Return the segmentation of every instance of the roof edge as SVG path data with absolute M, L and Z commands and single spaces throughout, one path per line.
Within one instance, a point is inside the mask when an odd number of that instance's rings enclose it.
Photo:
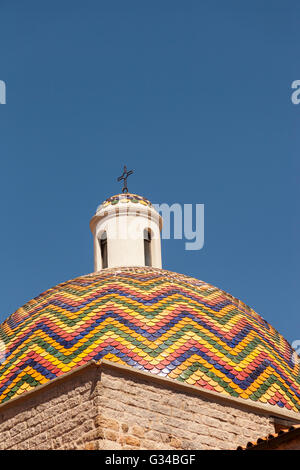
M 81 366 L 49 381 L 47 383 L 37 386 L 33 389 L 18 396 L 12 398 L 8 401 L 0 404 L 0 412 L 5 409 L 10 407 L 38 393 L 45 388 L 49 388 L 60 382 L 67 380 L 71 376 L 79 375 L 83 370 L 88 368 L 113 369 L 123 373 L 129 376 L 136 376 L 147 381 L 159 383 L 167 387 L 177 390 L 183 391 L 209 399 L 215 402 L 220 402 L 232 406 L 240 407 L 249 411 L 268 416 L 288 419 L 296 424 L 300 423 L 300 413 L 279 408 L 278 406 L 256 402 L 238 397 L 231 397 L 221 393 L 205 389 L 198 386 L 192 385 L 172 379 L 136 369 L 104 359 L 98 361 L 92 360 Z
M 288 428 L 280 430 L 278 433 L 274 433 L 262 438 L 259 438 L 254 442 L 249 441 L 246 446 L 239 446 L 236 450 L 276 450 L 277 446 L 283 443 L 295 438 L 295 437 L 299 437 L 300 433 L 300 424 L 294 425 Z

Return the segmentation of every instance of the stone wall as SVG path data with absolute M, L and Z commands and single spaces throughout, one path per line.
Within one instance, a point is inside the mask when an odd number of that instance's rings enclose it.
M 247 409 L 241 405 L 227 401 L 204 397 L 200 392 L 188 387 L 176 388 L 170 381 L 158 380 L 127 368 L 117 368 L 104 365 L 90 364 L 25 395 L 0 406 L 0 449 L 235 449 L 274 431 L 274 421 L 268 415 Z
M 98 440 L 96 422 L 98 411 L 95 401 L 98 393 L 97 388 L 99 383 L 95 369 L 86 368 L 81 375 L 77 374 L 71 375 L 64 380 L 58 380 L 30 393 L 25 397 L 18 398 L 0 407 L 0 449 L 61 449 L 66 448 L 70 449 L 77 448 L 94 448 Z
M 104 438 L 101 448 L 110 449 L 120 449 L 130 447 L 145 449 L 236 449 L 238 445 L 245 444 L 250 440 L 255 440 L 259 437 L 274 431 L 273 419 L 248 412 L 238 408 L 210 401 L 197 395 L 180 392 L 161 384 L 151 383 L 132 377 L 123 377 L 116 371 L 110 371 L 106 369 L 101 376 L 102 389 L 97 401 L 99 405 L 101 427 L 103 428 Z

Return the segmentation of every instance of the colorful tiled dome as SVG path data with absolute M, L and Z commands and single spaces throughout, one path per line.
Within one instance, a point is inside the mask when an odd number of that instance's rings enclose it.
M 0 337 L 6 345 L 6 356 L 0 367 L 0 402 L 5 401 L 67 372 L 91 360 L 107 359 L 118 363 L 228 395 L 275 405 L 296 411 L 300 410 L 300 382 L 299 365 L 293 362 L 293 350 L 286 340 L 269 324 L 249 307 L 225 292 L 202 281 L 190 277 L 159 269 L 143 267 L 110 269 L 77 278 L 55 286 L 29 302 L 9 317 L 0 327 Z
M 127 203 L 129 202 L 142 204 L 146 206 L 152 207 L 152 205 L 150 201 L 144 197 L 136 194 L 128 193 L 122 193 L 110 197 L 105 200 L 97 209 L 97 211 L 110 205 L 122 204 Z

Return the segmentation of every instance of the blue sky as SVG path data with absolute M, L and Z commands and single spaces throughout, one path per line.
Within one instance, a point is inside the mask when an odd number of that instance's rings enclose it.
M 300 338 L 298 303 L 299 277 L 299 127 L 300 107 L 291 103 L 291 82 L 299 78 L 299 2 L 293 1 L 188 0 L 119 1 L 79 0 L 42 2 L 35 0 L 16 2 L 2 0 L 0 4 L 0 77 L 7 85 L 7 105 L 0 105 L 0 198 L 1 218 L 0 321 L 26 302 L 57 283 L 93 271 L 93 250 L 89 221 L 99 203 L 107 197 L 119 192 L 120 186 L 116 181 L 125 163 L 136 172 L 129 180 L 129 191 L 143 195 L 155 203 L 205 203 L 205 245 L 201 251 L 184 251 L 184 240 L 163 241 L 163 267 L 202 279 L 231 293 L 251 306 L 291 341 Z

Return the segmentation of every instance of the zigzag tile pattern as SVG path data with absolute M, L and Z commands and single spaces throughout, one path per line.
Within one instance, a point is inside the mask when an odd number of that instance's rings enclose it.
M 121 268 L 107 270 L 71 280 L 48 290 L 19 309 L 0 326 L 0 338 L 5 344 L 5 357 L 0 366 L 0 402 L 4 402 L 92 360 L 106 359 L 176 380 L 228 395 L 270 404 L 296 411 L 300 410 L 300 380 L 299 365 L 293 359 L 294 352 L 286 340 L 269 324 L 249 307 L 225 292 L 202 281 L 168 271 L 151 268 Z

